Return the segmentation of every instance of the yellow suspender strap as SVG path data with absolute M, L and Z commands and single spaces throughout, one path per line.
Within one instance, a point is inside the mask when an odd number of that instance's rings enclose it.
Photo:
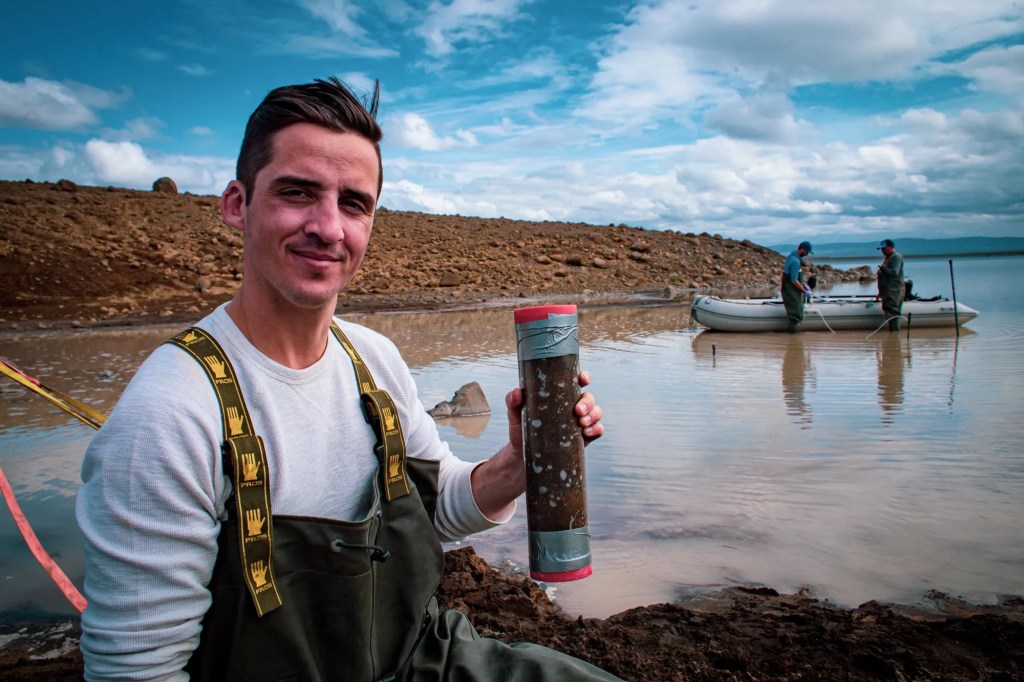
M 230 457 L 239 532 L 240 550 L 243 574 L 259 617 L 283 605 L 274 578 L 272 550 L 272 523 L 270 501 L 270 481 L 266 454 L 262 438 L 254 433 L 250 417 L 230 362 L 215 339 L 199 328 L 193 326 L 169 341 L 193 356 L 205 371 L 214 387 L 221 408 L 224 433 L 223 456 Z
M 359 388 L 365 418 L 372 428 L 377 440 L 374 451 L 382 466 L 384 491 L 387 502 L 410 493 L 406 469 L 406 448 L 403 434 L 396 407 L 390 395 L 384 390 L 378 389 L 370 372 L 353 346 L 336 323 L 332 321 L 331 330 L 351 359 Z

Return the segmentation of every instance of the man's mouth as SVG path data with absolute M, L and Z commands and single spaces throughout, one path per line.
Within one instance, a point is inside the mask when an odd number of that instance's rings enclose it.
M 293 254 L 305 260 L 326 264 L 344 261 L 343 255 L 315 249 L 303 249 L 292 249 Z

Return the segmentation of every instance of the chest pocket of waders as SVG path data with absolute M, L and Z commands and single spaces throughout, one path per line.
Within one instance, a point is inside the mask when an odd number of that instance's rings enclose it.
M 250 595 L 260 618 L 283 605 L 275 577 L 273 557 L 273 535 L 270 493 L 270 475 L 263 439 L 253 432 L 252 422 L 233 369 L 221 347 L 213 337 L 197 326 L 184 331 L 169 341 L 194 357 L 206 373 L 215 390 L 221 410 L 224 440 L 222 446 L 225 470 L 230 468 L 235 500 L 233 511 L 238 520 L 241 569 Z M 410 491 L 406 466 L 405 441 L 395 404 L 387 392 L 377 388 L 372 376 L 358 353 L 335 322 L 330 328 L 352 362 L 360 393 L 364 415 L 376 435 L 375 453 L 381 466 L 382 486 L 387 502 L 408 495 Z

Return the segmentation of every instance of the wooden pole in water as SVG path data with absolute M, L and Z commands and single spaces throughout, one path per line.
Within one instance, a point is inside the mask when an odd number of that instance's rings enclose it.
M 950 274 L 952 295 L 954 310 L 954 315 L 956 335 L 958 338 L 959 334 L 959 326 L 955 286 L 955 282 L 953 270 L 953 259 L 948 259 Z

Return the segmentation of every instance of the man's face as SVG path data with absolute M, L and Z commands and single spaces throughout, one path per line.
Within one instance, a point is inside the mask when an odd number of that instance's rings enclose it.
M 889 257 L 894 251 L 894 247 L 893 247 L 886 246 L 881 248 L 881 252 L 885 257 Z
M 378 161 L 373 144 L 357 134 L 336 132 L 313 124 L 302 123 L 289 126 L 274 134 L 272 159 L 256 176 L 249 203 L 245 204 L 245 189 L 237 180 L 231 183 L 220 200 L 225 222 L 244 233 L 244 288 L 262 304 L 310 309 L 336 306 L 338 293 L 353 279 L 365 253 L 371 233 L 377 195 Z

